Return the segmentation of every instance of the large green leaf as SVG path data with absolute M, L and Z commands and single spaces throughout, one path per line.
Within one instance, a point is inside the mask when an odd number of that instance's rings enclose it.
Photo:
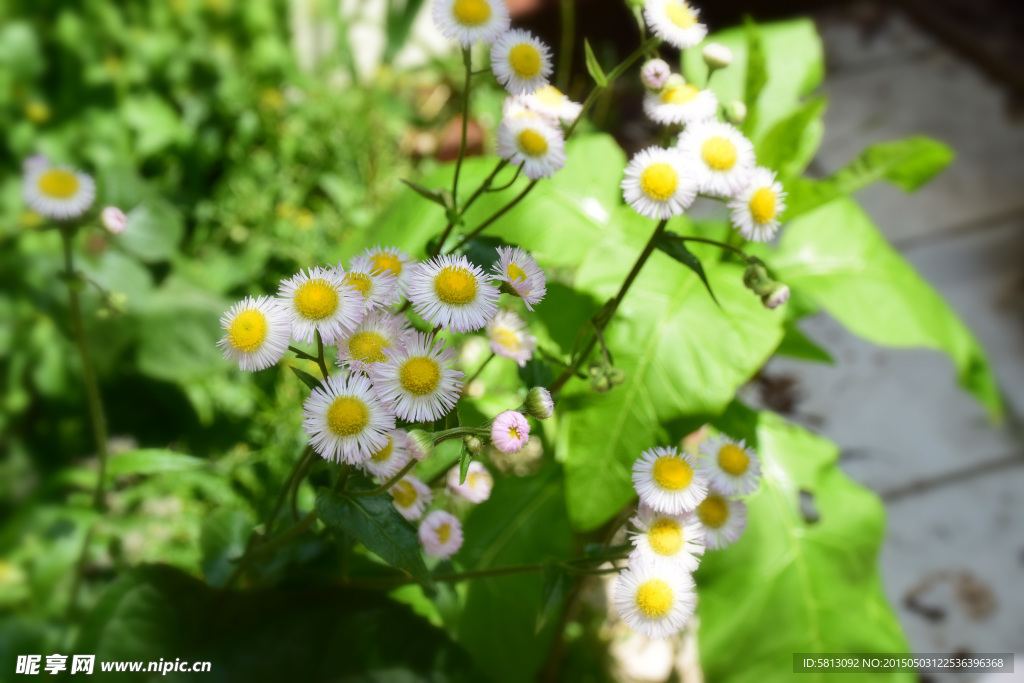
M 884 509 L 877 496 L 846 478 L 836 465 L 839 450 L 832 444 L 769 413 L 756 414 L 736 405 L 716 424 L 733 437 L 744 438 L 758 450 L 764 464 L 764 479 L 760 490 L 749 499 L 748 529 L 736 544 L 724 550 L 708 552 L 695 577 L 698 586 L 700 626 L 698 638 L 702 666 L 707 679 L 724 683 L 792 681 L 793 652 L 905 652 L 908 648 L 898 623 L 884 597 L 878 567 L 878 554 L 884 531 Z M 849 680 L 914 681 L 913 675 L 895 673 L 856 677 Z M 806 521 L 801 511 L 801 492 L 813 497 L 817 521 Z M 804 676 L 811 681 L 834 680 L 832 673 Z
M 148 309 L 141 317 L 137 362 L 141 372 L 151 377 L 173 381 L 199 377 L 215 369 L 222 369 L 227 366 L 216 343 L 222 333 L 218 320 L 230 304 L 219 297 L 178 281 L 169 280 L 148 299 Z
M 550 466 L 529 478 L 506 478 L 498 481 L 489 500 L 475 508 L 464 524 L 465 544 L 456 559 L 466 567 L 479 570 L 540 562 L 550 559 L 566 559 L 571 553 L 571 533 L 566 515 L 560 469 Z M 548 619 L 541 631 L 537 632 L 538 616 L 547 610 L 543 575 L 538 572 L 480 579 L 469 584 L 464 610 L 458 627 L 458 640 L 493 681 L 513 683 L 532 680 L 545 659 L 558 619 Z
M 128 222 L 125 232 L 120 235 L 117 240 L 122 247 L 145 261 L 160 261 L 169 260 L 174 254 L 184 234 L 184 228 L 181 216 L 173 206 L 164 200 L 149 199 L 127 212 Z
M 132 475 L 149 475 L 176 471 L 198 469 L 208 465 L 209 461 L 197 457 L 163 449 L 135 449 L 111 457 L 107 469 L 108 476 L 113 477 Z
M 777 252 L 768 254 L 769 261 L 778 279 L 803 293 L 854 333 L 875 343 L 896 347 L 925 347 L 945 352 L 954 360 L 961 385 L 974 394 L 995 418 L 1002 414 L 1002 403 L 996 382 L 984 352 L 975 338 L 948 305 L 885 240 L 865 212 L 852 200 L 844 198 L 832 202 L 789 223 L 782 235 Z

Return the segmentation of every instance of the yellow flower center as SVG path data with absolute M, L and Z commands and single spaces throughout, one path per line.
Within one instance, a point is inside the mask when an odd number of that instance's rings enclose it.
M 514 263 L 510 263 L 507 268 L 507 275 L 511 281 L 521 280 L 525 281 L 527 278 L 525 271 Z
M 514 426 L 510 426 L 508 431 L 509 435 L 512 439 L 519 440 L 521 437 L 517 426 L 513 425 Z
M 543 135 L 533 129 L 526 129 L 518 134 L 518 146 L 521 152 L 527 156 L 536 157 L 542 156 L 548 152 L 548 143 Z
M 391 489 L 391 494 L 394 500 L 400 507 L 407 508 L 413 505 L 416 501 L 418 497 L 417 491 L 409 481 L 402 480 Z
M 352 287 L 361 293 L 364 299 L 368 297 L 372 284 L 372 278 L 365 273 L 349 272 L 344 277 L 344 282 Z
M 701 90 L 690 84 L 684 84 L 678 87 L 666 87 L 661 94 L 661 101 L 666 104 L 682 105 L 693 101 L 699 94 Z
M 387 361 L 383 349 L 391 347 L 383 335 L 372 331 L 365 331 L 354 334 L 349 341 L 349 352 L 353 359 L 368 363 L 377 363 Z
M 653 477 L 656 483 L 661 487 L 668 490 L 676 491 L 684 489 L 691 484 L 694 473 L 690 465 L 681 457 L 674 455 L 666 455 L 658 458 L 655 462 L 653 468 Z
M 563 93 L 555 87 L 551 85 L 547 85 L 536 90 L 533 96 L 543 105 L 555 107 L 562 104 L 564 97 Z
M 696 16 L 686 2 L 668 2 L 665 7 L 666 14 L 670 21 L 676 26 L 681 29 L 687 29 L 693 27 L 696 23 Z
M 360 433 L 367 425 L 369 421 L 369 410 L 366 404 L 358 398 L 347 396 L 342 396 L 334 399 L 328 409 L 326 417 L 327 425 L 334 434 L 341 436 L 350 436 Z
M 259 348 L 265 340 L 268 328 L 266 317 L 261 311 L 254 309 L 247 309 L 235 316 L 228 329 L 228 340 L 234 348 L 246 352 L 252 352 Z
M 480 479 L 480 475 L 474 472 L 468 474 L 465 482 L 466 486 L 472 489 L 476 487 L 477 483 Z
M 726 444 L 720 448 L 718 455 L 718 462 L 723 471 L 731 475 L 736 476 L 743 474 L 747 470 L 750 460 L 745 450 L 733 444 Z
M 372 460 L 377 463 L 385 463 L 390 459 L 394 449 L 394 445 L 393 438 L 389 436 L 385 446 L 371 455 Z
M 465 305 L 475 300 L 477 292 L 477 282 L 474 274 L 465 268 L 454 266 L 446 266 L 434 279 L 434 289 L 440 300 L 450 305 Z
M 683 540 L 682 526 L 673 520 L 664 518 L 656 521 L 651 527 L 647 534 L 650 545 L 654 552 L 663 556 L 672 556 L 679 552 L 683 545 Z
M 382 252 L 372 256 L 373 272 L 375 273 L 387 270 L 391 270 L 396 276 L 400 274 L 402 270 L 402 262 L 396 257 L 386 252 Z
M 440 379 L 440 369 L 438 363 L 429 357 L 414 357 L 407 360 L 402 364 L 399 374 L 400 383 L 406 390 L 415 395 L 420 396 L 432 393 L 438 386 Z
M 737 150 L 734 144 L 726 138 L 721 136 L 714 136 L 707 139 L 703 144 L 701 150 L 702 157 L 704 161 L 710 168 L 720 171 L 726 171 L 731 169 L 735 164 L 737 160 Z
M 541 56 L 538 50 L 532 45 L 528 43 L 522 43 L 514 46 L 510 51 L 508 58 L 509 64 L 518 77 L 525 79 L 529 79 L 534 77 L 541 71 Z
M 455 18 L 461 25 L 472 27 L 485 23 L 491 17 L 491 6 L 484 0 L 455 0 L 452 10 Z
M 443 544 L 448 542 L 451 535 L 451 528 L 448 523 L 444 523 L 436 529 L 436 535 L 439 542 Z
M 313 320 L 321 320 L 330 316 L 336 311 L 339 303 L 338 293 L 330 283 L 320 277 L 306 281 L 298 288 L 294 297 L 294 303 L 299 313 L 305 318 Z
M 697 514 L 701 522 L 707 527 L 716 529 L 725 525 L 729 517 L 729 510 L 728 503 L 724 497 L 719 494 L 711 493 L 697 508 Z
M 751 215 L 755 222 L 765 224 L 776 217 L 776 197 L 774 192 L 769 188 L 760 188 L 752 196 L 749 204 Z
M 641 584 L 637 591 L 636 598 L 637 607 L 648 617 L 663 617 L 669 612 L 673 604 L 674 596 L 672 589 L 667 582 L 661 579 L 652 579 Z
M 650 165 L 641 173 L 640 184 L 642 190 L 647 196 L 660 201 L 664 201 L 670 198 L 676 191 L 678 184 L 678 174 L 670 164 L 659 162 Z
M 521 346 L 517 334 L 513 331 L 507 328 L 496 328 L 491 333 L 492 339 L 500 345 L 513 352 L 518 351 Z
M 73 172 L 61 169 L 50 169 L 40 175 L 37 182 L 37 189 L 45 196 L 55 199 L 67 199 L 73 197 L 79 190 L 79 180 Z

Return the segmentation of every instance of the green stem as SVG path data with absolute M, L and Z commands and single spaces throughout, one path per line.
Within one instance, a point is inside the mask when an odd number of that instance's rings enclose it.
M 520 164 L 516 169 L 515 173 L 511 180 L 506 184 L 496 188 L 490 188 L 486 191 L 491 192 L 500 192 L 505 190 L 511 187 L 516 181 L 520 175 L 520 174 L 524 165 Z
M 472 231 L 461 239 L 449 253 L 453 253 L 459 249 L 501 217 L 517 205 L 520 201 L 526 197 L 533 188 L 537 185 L 538 181 L 534 179 L 524 190 L 507 204 L 496 212 Z
M 488 191 L 491 184 L 498 173 L 508 164 L 508 160 L 499 160 L 499 162 L 490 174 L 457 212 L 456 220 L 449 220 L 442 234 L 431 253 L 431 257 L 439 254 L 457 221 L 461 218 L 470 207 L 483 192 Z
M 324 380 L 328 378 L 330 374 L 325 361 L 323 340 L 318 329 L 315 333 L 317 345 L 318 353 L 316 360 Z
M 225 588 L 229 588 L 240 579 L 244 572 L 258 558 L 269 554 L 300 536 L 315 523 L 317 517 L 315 509 L 279 536 L 246 554 L 240 559 L 238 565 L 226 581 Z
M 104 506 L 103 501 L 107 461 L 107 439 L 106 422 L 98 382 L 85 336 L 81 307 L 77 285 L 78 279 L 74 269 L 72 243 L 75 228 L 62 228 L 60 232 L 63 242 L 65 269 L 65 278 L 68 289 L 72 328 L 83 369 L 83 378 L 91 425 L 95 441 L 99 463 L 99 475 L 93 498 L 94 509 L 102 510 Z
M 463 387 L 468 387 L 472 382 L 478 378 L 481 373 L 490 362 L 494 359 L 496 354 L 492 352 L 478 368 L 471 377 L 464 381 Z
M 737 254 L 747 262 L 752 263 L 752 258 L 741 249 L 733 245 L 705 238 L 697 237 L 686 237 L 680 236 L 676 238 L 684 242 L 697 242 L 716 246 L 724 250 L 732 252 Z
M 405 477 L 418 463 L 416 459 L 411 459 L 408 463 L 392 477 L 374 489 L 346 491 L 344 495 L 352 497 L 369 497 L 379 495 L 388 491 Z
M 572 60 L 574 40 L 575 18 L 575 0 L 560 0 L 561 40 L 561 45 L 559 65 L 556 81 L 560 89 L 564 92 L 568 90 L 569 80 L 572 73 Z
M 303 470 L 305 464 L 312 456 L 312 451 L 311 447 L 307 446 L 302 455 L 296 462 L 288 476 L 273 505 L 264 525 L 266 532 L 269 533 L 279 512 L 283 506 L 286 499 L 297 477 L 299 472 Z
M 298 358 L 306 360 L 311 360 L 315 361 L 318 359 L 316 357 L 294 346 L 289 345 L 288 350 L 294 353 Z
M 453 181 L 452 196 L 453 200 L 457 203 L 458 191 L 458 184 L 461 167 L 465 153 L 467 141 L 468 117 L 472 71 L 471 64 L 471 52 L 469 48 L 463 48 L 463 59 L 465 67 L 465 82 L 463 94 L 463 102 L 461 124 L 461 135 L 459 153 L 457 158 Z

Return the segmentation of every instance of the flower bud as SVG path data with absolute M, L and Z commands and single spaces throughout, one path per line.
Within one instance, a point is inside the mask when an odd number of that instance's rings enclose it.
M 101 212 L 101 222 L 104 228 L 114 235 L 121 235 L 126 229 L 128 220 L 126 215 L 121 209 L 111 206 L 107 206 Z
M 774 287 L 771 292 L 762 296 L 762 302 L 767 309 L 774 309 L 786 302 L 790 296 L 790 291 L 787 285 L 775 282 Z
M 743 277 L 744 285 L 759 296 L 765 296 L 771 293 L 776 283 L 770 278 L 765 267 L 760 263 L 752 263 L 745 271 Z
M 648 89 L 656 91 L 661 90 L 668 80 L 671 74 L 671 70 L 668 64 L 662 59 L 653 59 L 644 64 L 641 71 L 641 80 Z
M 703 48 L 702 53 L 703 58 L 709 69 L 712 71 L 730 66 L 733 59 L 733 54 L 729 48 L 719 43 L 710 43 Z
M 747 116 L 747 106 L 741 101 L 736 100 L 727 104 L 725 108 L 725 116 L 729 122 L 737 126 L 742 124 L 745 120 Z
M 622 369 L 615 367 L 610 367 L 607 373 L 608 381 L 614 386 L 622 385 L 626 379 L 626 374 Z
M 464 443 L 468 452 L 472 455 L 478 455 L 483 449 L 483 442 L 475 436 L 469 436 L 464 437 Z
M 407 449 L 412 457 L 416 460 L 422 462 L 432 455 L 434 448 L 433 435 L 423 430 L 415 429 L 407 432 Z
M 611 383 L 607 376 L 601 375 L 591 379 L 591 386 L 593 390 L 599 393 L 605 393 L 609 391 L 611 387 Z
M 526 400 L 526 411 L 531 416 L 541 420 L 549 418 L 553 413 L 554 403 L 549 391 L 542 387 L 534 387 L 529 390 Z

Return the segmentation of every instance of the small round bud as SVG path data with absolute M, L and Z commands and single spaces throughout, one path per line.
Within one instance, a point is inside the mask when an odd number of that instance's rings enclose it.
M 703 48 L 702 53 L 703 58 L 708 67 L 712 71 L 730 66 L 733 60 L 733 54 L 729 48 L 719 43 L 710 43 Z
M 736 100 L 729 103 L 725 106 L 725 115 L 728 121 L 735 125 L 739 125 L 743 123 L 747 116 L 747 106 L 741 101 Z
M 127 227 L 128 219 L 124 212 L 120 208 L 109 206 L 103 209 L 100 216 L 103 227 L 111 233 L 115 235 L 119 235 L 123 233 Z
M 767 309 L 774 309 L 786 302 L 790 296 L 790 289 L 786 285 L 774 282 L 775 286 L 771 292 L 762 296 L 762 302 Z
M 601 376 L 592 378 L 591 382 L 591 386 L 593 390 L 599 393 L 605 393 L 609 391 L 611 387 L 611 383 L 607 376 Z
M 554 404 L 553 400 L 549 391 L 542 387 L 534 387 L 529 390 L 526 400 L 526 411 L 531 416 L 541 420 L 549 418 L 553 414 Z
M 745 271 L 743 277 L 744 285 L 760 296 L 764 296 L 771 293 L 776 283 L 770 278 L 764 266 L 759 263 L 752 263 Z
M 603 368 L 601 364 L 597 362 L 592 362 L 588 367 L 588 374 L 592 377 L 597 377 L 603 374 Z
M 641 71 L 641 80 L 648 89 L 656 91 L 661 90 L 668 80 L 671 74 L 671 70 L 668 64 L 662 59 L 653 59 L 644 64 Z
M 427 459 L 433 453 L 434 447 L 433 435 L 423 430 L 415 429 L 407 432 L 407 449 L 410 455 L 416 460 L 421 462 Z
M 483 442 L 475 436 L 466 436 L 464 439 L 464 443 L 468 452 L 473 455 L 479 454 L 483 449 Z
M 44 155 L 40 154 L 36 154 L 28 157 L 23 160 L 22 169 L 25 174 L 34 169 L 47 166 L 50 163 L 48 158 Z
M 613 386 L 617 386 L 623 384 L 626 379 L 626 374 L 621 368 L 613 367 L 608 370 L 607 375 L 608 379 Z

